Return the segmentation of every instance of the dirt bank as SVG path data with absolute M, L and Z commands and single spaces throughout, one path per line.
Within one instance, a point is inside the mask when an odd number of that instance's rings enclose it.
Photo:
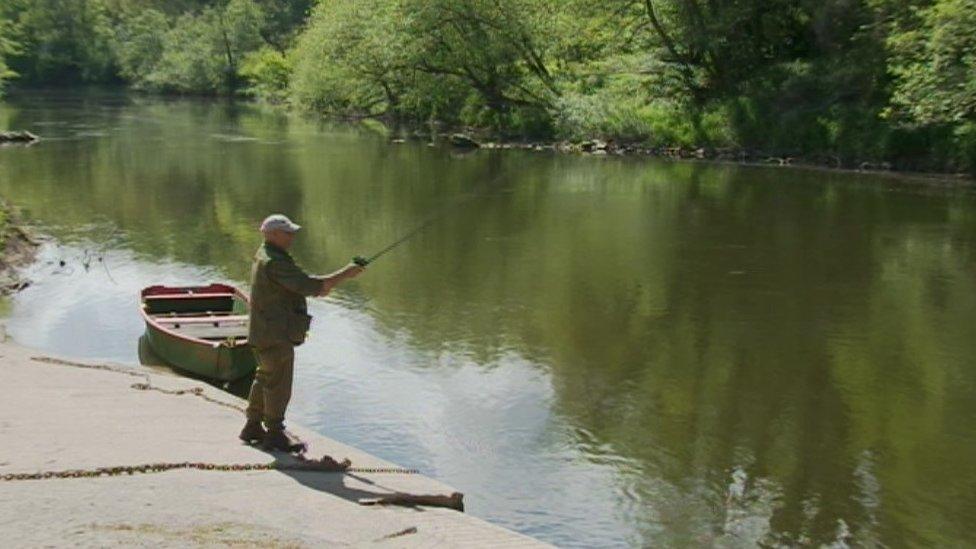
M 33 261 L 39 244 L 38 240 L 24 227 L 21 216 L 17 210 L 0 197 L 0 296 L 14 293 L 28 286 L 29 282 L 20 276 L 20 269 Z

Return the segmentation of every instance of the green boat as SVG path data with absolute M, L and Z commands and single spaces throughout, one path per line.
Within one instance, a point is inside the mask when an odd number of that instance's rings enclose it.
M 256 358 L 247 340 L 249 297 L 237 288 L 223 284 L 211 284 L 207 286 L 175 287 L 155 285 L 141 291 L 141 312 L 145 322 L 147 341 L 157 355 L 176 368 L 209 379 L 224 381 L 235 381 L 253 373 L 257 365 Z

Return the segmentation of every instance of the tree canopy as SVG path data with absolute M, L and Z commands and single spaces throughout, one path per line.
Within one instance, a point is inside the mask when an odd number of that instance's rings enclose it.
M 16 76 L 23 83 L 121 82 L 150 91 L 203 94 L 244 94 L 337 115 L 379 117 L 480 128 L 511 137 L 570 139 L 601 138 L 663 146 L 753 149 L 783 156 L 800 155 L 846 165 L 869 161 L 919 169 L 976 170 L 976 0 L 608 0 L 598 3 L 580 0 L 8 0 L 0 6 L 0 83 Z
M 916 12 L 909 25 L 904 25 L 889 36 L 888 43 L 893 53 L 891 70 L 898 80 L 893 96 L 893 105 L 917 123 L 955 123 L 976 121 L 976 0 L 942 0 Z

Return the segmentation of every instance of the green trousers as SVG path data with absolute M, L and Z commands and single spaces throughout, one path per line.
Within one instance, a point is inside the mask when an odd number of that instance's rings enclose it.
M 286 409 L 291 398 L 294 360 L 294 349 L 292 345 L 285 344 L 267 348 L 255 349 L 258 361 L 258 365 L 254 380 L 250 390 L 246 412 L 247 420 L 262 420 L 268 429 L 279 429 L 283 428 Z

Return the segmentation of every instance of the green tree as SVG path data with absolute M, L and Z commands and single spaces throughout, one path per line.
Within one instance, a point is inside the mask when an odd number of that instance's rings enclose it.
M 905 3 L 888 0 L 872 0 L 871 4 L 885 24 L 883 28 L 888 57 L 883 65 L 892 78 L 892 93 L 881 116 L 895 138 L 891 140 L 890 153 L 901 164 L 916 168 L 976 172 L 976 38 L 972 37 L 976 29 L 976 3 L 972 0 L 921 0 Z
M 216 15 L 211 8 L 199 14 L 186 14 L 178 17 L 164 37 L 162 54 L 150 73 L 145 78 L 146 87 L 160 90 L 187 93 L 199 93 L 210 92 L 220 89 L 226 82 L 226 75 L 223 70 L 224 66 L 221 61 L 220 35 L 215 30 L 218 23 Z
M 559 10 L 558 3 L 544 0 L 470 0 L 463 2 L 447 0 L 403 0 L 406 21 L 405 34 L 408 39 L 405 45 L 417 71 L 439 78 L 460 82 L 471 90 L 462 116 L 463 121 L 502 129 L 537 122 L 532 118 L 544 118 L 559 92 L 555 77 L 549 67 L 549 49 L 554 39 L 550 23 L 553 12 Z M 531 131 L 536 128 L 517 128 Z
M 244 57 L 264 45 L 266 34 L 284 40 L 288 25 L 299 23 L 280 14 L 299 13 L 307 7 L 308 0 L 273 2 L 258 0 L 6 0 L 0 4 L 0 18 L 16 31 L 22 46 L 15 50 L 8 47 L 1 53 L 12 71 L 19 72 L 27 82 L 48 83 L 80 81 L 103 82 L 121 79 L 136 86 L 165 91 L 201 93 L 232 93 L 239 88 L 239 75 Z M 274 27 L 261 4 L 272 6 L 277 18 Z
M 283 54 L 291 47 L 296 37 L 304 28 L 305 21 L 316 2 L 312 0 L 256 0 L 266 16 L 264 23 L 261 29 L 261 35 L 264 41 Z
M 347 116 L 382 116 L 418 122 L 438 121 L 493 130 L 502 135 L 584 139 L 595 136 L 665 147 L 737 147 L 783 156 L 799 155 L 841 165 L 886 161 L 912 169 L 976 167 L 976 0 L 606 0 L 306 0 L 2 0 L 0 10 L 0 82 L 18 72 L 27 83 L 124 81 L 134 86 L 164 92 L 251 95 Z
M 143 85 L 156 66 L 165 51 L 166 35 L 170 27 L 169 20 L 165 13 L 151 8 L 124 12 L 120 18 L 113 47 L 116 53 L 120 76 L 138 87 Z
M 18 30 L 23 41 L 23 47 L 18 55 L 11 60 L 11 67 L 29 81 L 97 81 L 112 78 L 114 65 L 111 45 L 113 34 L 110 13 L 104 0 L 6 0 L 0 8 L 1 12 Z
M 810 54 L 814 39 L 810 24 L 818 5 L 826 6 L 837 2 L 797 2 L 793 0 L 746 0 L 724 1 L 680 0 L 611 0 L 603 9 L 602 19 L 617 31 L 617 47 L 630 51 L 644 51 L 650 54 L 646 71 L 665 72 L 699 105 L 714 97 L 735 92 L 741 82 L 752 77 L 759 71 L 780 62 L 789 61 Z
M 3 17 L 3 13 L 0 13 L 0 96 L 2 96 L 4 88 L 4 82 L 17 76 L 17 73 L 10 69 L 5 60 L 10 56 L 17 54 L 19 50 L 19 45 L 14 36 L 13 27 L 12 23 Z
M 265 46 L 260 49 L 249 53 L 244 57 L 240 70 L 240 74 L 249 84 L 247 92 L 253 96 L 274 102 L 281 102 L 287 100 L 288 87 L 291 75 L 291 65 L 287 56 L 274 48 Z
M 481 95 L 489 107 L 500 110 L 512 105 L 546 105 L 548 101 L 545 91 L 556 92 L 546 61 L 544 21 L 551 3 L 528 0 L 474 0 L 459 2 L 448 0 L 405 0 L 405 8 L 410 16 L 406 30 L 413 40 L 410 45 L 416 48 L 416 66 L 421 72 L 458 78 L 466 82 Z
M 517 127 L 528 129 L 541 120 L 544 125 L 559 90 L 549 64 L 550 50 L 556 39 L 549 20 L 559 3 L 541 0 L 468 0 L 463 2 L 403 0 L 338 1 L 320 4 L 313 12 L 309 25 L 296 46 L 292 87 L 297 102 L 325 110 L 369 115 L 385 113 L 417 119 L 435 118 L 503 129 Z
M 406 37 L 397 3 L 389 0 L 337 0 L 327 3 L 321 3 L 313 10 L 308 27 L 299 40 L 293 53 L 295 70 L 291 93 L 298 102 L 322 110 L 358 115 L 370 115 L 397 112 L 411 66 L 402 44 Z
M 263 22 L 263 13 L 253 0 L 231 0 L 224 8 L 208 7 L 198 13 L 187 13 L 177 18 L 162 40 L 162 50 L 152 70 L 143 78 L 146 85 L 152 88 L 183 93 L 203 93 L 234 92 L 238 89 L 240 64 L 246 54 L 259 48 L 263 42 L 259 31 Z
M 887 40 L 892 53 L 890 70 L 897 79 L 892 104 L 912 120 L 920 124 L 976 122 L 976 0 L 938 0 L 930 6 L 918 11 L 910 26 L 897 29 Z

